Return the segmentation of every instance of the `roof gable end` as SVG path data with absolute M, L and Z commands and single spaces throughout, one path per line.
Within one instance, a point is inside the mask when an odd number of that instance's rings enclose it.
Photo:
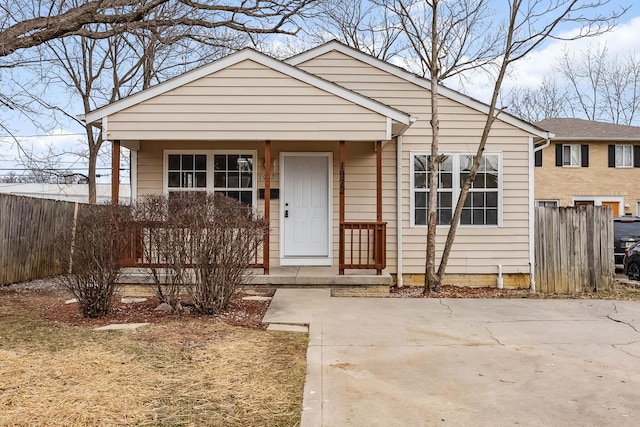
M 431 85 L 430 80 L 410 72 L 402 68 L 374 57 L 344 44 L 338 41 L 334 40 L 324 44 L 288 58 L 285 62 L 291 65 L 296 66 L 332 51 L 336 51 L 419 86 L 430 91 Z M 441 85 L 438 85 L 438 94 L 485 114 L 489 113 L 489 106 L 482 102 L 464 94 Z M 504 112 L 500 112 L 499 119 L 518 128 L 542 138 L 549 139 L 550 133 L 537 126 Z
M 394 120 L 405 125 L 410 125 L 413 119 L 410 115 L 365 96 L 349 90 L 337 84 L 324 79 L 249 48 L 247 48 L 156 85 L 150 88 L 85 114 L 84 119 L 87 123 L 92 123 L 150 99 L 246 60 L 250 60 L 308 84 Z

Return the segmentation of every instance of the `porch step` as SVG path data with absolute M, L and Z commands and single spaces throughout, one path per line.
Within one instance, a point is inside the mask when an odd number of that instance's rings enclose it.
M 356 296 L 379 297 L 388 296 L 390 287 L 394 283 L 391 275 L 385 271 L 380 275 L 376 275 L 374 271 L 348 271 L 343 275 L 338 275 L 337 269 L 332 267 L 273 267 L 268 275 L 260 274 L 261 270 L 252 272 L 246 278 L 245 286 L 258 289 L 291 288 L 330 288 L 332 296 Z M 153 293 L 153 289 L 150 285 L 154 283 L 147 269 L 126 268 L 120 280 L 120 284 L 124 285 L 124 293 L 129 294 L 137 292 Z

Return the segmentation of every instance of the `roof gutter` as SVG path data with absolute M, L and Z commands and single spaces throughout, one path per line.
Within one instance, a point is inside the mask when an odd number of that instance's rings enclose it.
M 533 145 L 533 152 L 536 152 L 541 150 L 551 145 L 551 137 L 552 139 L 555 135 L 547 131 L 546 134 L 546 138 L 544 139 L 545 143 L 536 146 L 534 142 Z
M 601 142 L 640 142 L 640 138 L 636 137 L 554 137 L 555 140 L 559 142 L 566 141 L 572 141 Z

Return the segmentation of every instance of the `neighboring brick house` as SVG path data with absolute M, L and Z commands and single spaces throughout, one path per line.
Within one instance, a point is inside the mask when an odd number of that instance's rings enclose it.
M 547 146 L 536 153 L 535 164 L 535 206 L 552 206 L 611 205 L 615 215 L 640 215 L 640 127 L 622 125 L 569 118 L 553 118 L 534 123 L 536 126 L 549 131 L 555 135 Z

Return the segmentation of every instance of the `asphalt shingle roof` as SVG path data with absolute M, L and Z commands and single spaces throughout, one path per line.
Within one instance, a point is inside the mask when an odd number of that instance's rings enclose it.
M 572 118 L 550 118 L 535 123 L 536 126 L 549 131 L 556 135 L 553 139 L 574 138 L 582 138 L 587 139 L 591 138 L 598 139 L 607 139 L 611 140 L 620 139 L 636 139 L 640 140 L 640 127 L 623 125 Z

